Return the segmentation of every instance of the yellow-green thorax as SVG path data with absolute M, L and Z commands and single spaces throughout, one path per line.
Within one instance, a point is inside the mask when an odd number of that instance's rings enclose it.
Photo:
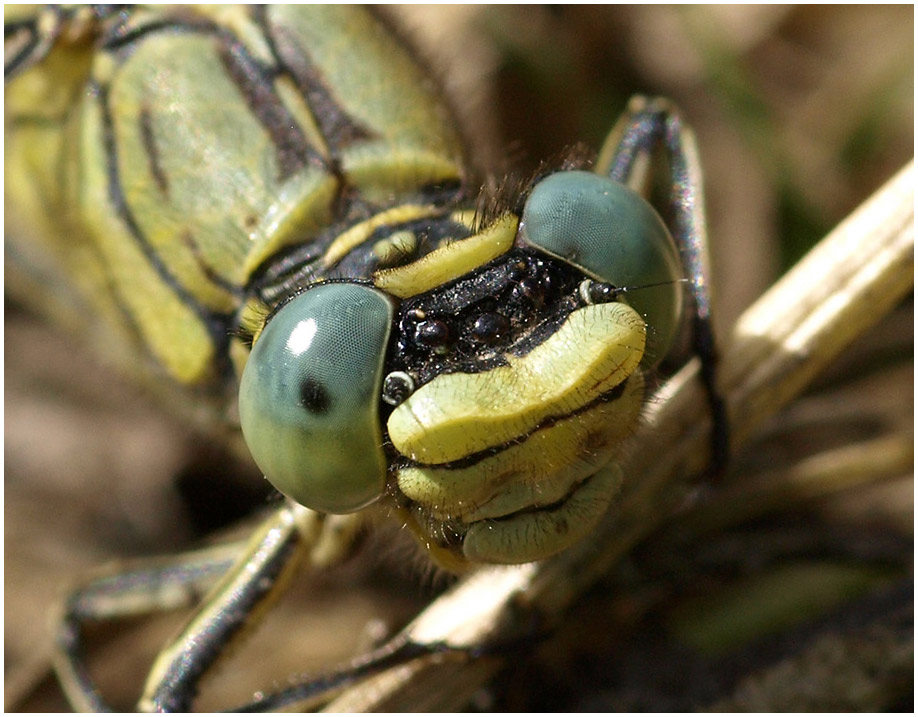
M 312 243 L 330 228 L 408 201 L 427 205 L 421 191 L 433 186 L 458 185 L 464 177 L 458 133 L 440 94 L 404 47 L 374 15 L 358 7 L 277 5 L 134 9 L 62 36 L 49 52 L 6 84 L 5 202 L 8 237 L 31 277 L 59 277 L 77 285 L 76 295 L 133 343 L 152 354 L 174 379 L 185 384 L 213 383 L 225 362 L 227 335 L 255 271 L 290 246 Z

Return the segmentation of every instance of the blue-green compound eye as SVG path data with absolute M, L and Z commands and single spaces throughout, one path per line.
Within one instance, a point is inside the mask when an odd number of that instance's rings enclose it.
M 568 171 L 550 175 L 535 186 L 524 208 L 522 222 L 528 243 L 577 267 L 594 278 L 618 287 L 633 288 L 622 298 L 644 318 L 649 328 L 647 356 L 655 363 L 664 357 L 678 328 L 682 309 L 682 272 L 678 251 L 666 226 L 649 203 L 627 187 L 602 176 L 582 171 Z
M 277 489 L 302 504 L 317 511 L 333 513 L 355 512 L 380 496 L 385 486 L 386 466 L 378 408 L 381 391 L 383 363 L 394 311 L 385 295 L 366 286 L 342 283 L 319 285 L 288 301 L 268 323 L 254 345 L 242 375 L 239 399 L 240 419 L 245 440 L 257 465 Z

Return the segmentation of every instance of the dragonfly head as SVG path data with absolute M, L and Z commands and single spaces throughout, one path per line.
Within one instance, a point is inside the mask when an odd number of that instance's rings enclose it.
M 662 221 L 645 201 L 623 186 L 587 172 L 559 172 L 535 184 L 519 216 L 507 213 L 473 236 L 444 246 L 412 265 L 375 275 L 373 285 L 339 282 L 314 285 L 277 310 L 256 341 L 242 377 L 239 405 L 243 431 L 256 462 L 282 492 L 312 509 L 338 513 L 358 510 L 379 498 L 394 508 L 438 562 L 455 570 L 474 563 L 523 563 L 556 553 L 587 534 L 610 504 L 623 478 L 613 459 L 636 422 L 643 400 L 643 369 L 663 355 L 676 329 L 681 303 L 678 255 Z M 638 285 L 651 287 L 624 297 L 618 288 Z M 428 276 L 446 277 L 431 287 Z

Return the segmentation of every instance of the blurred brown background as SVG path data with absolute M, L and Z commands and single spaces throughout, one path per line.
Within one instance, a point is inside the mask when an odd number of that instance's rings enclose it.
M 525 171 L 579 141 L 597 149 L 632 93 L 668 96 L 678 103 L 697 134 L 705 169 L 718 323 L 722 331 L 793 262 L 914 155 L 914 9 L 910 6 L 626 6 L 408 6 L 391 8 L 443 80 L 474 141 L 478 161 L 499 171 Z M 177 550 L 264 501 L 259 480 L 220 449 L 191 436 L 133 389 L 121 385 L 86 352 L 44 327 L 21 304 L 7 302 L 5 334 L 5 640 L 7 709 L 60 709 L 60 698 L 47 674 L 52 605 L 76 575 L 109 559 Z M 211 683 L 202 706 L 221 706 L 301 672 L 343 659 L 381 630 L 396 628 L 443 585 L 389 560 L 351 565 L 335 574 L 306 582 L 283 604 L 249 647 Z M 635 604 L 607 599 L 601 592 L 587 600 L 589 617 L 531 659 L 514 661 L 517 671 L 481 696 L 479 707 L 498 709 L 689 709 L 730 691 L 715 665 L 705 677 L 713 690 L 698 697 L 678 681 L 656 688 L 658 703 L 647 703 L 648 679 L 624 671 L 598 677 L 598 686 L 580 683 L 578 661 L 609 662 L 633 653 L 632 671 L 651 673 L 655 664 L 683 670 L 683 653 L 659 627 L 686 606 L 670 604 L 657 621 L 622 618 Z M 827 383 L 855 384 L 855 390 L 831 399 L 833 413 L 841 400 L 854 412 L 862 405 L 911 430 L 913 316 L 908 305 L 871 335 Z M 870 495 L 857 495 L 844 521 L 837 517 L 845 506 L 816 506 L 815 513 L 831 516 L 818 539 L 902 568 L 912 529 L 912 475 L 893 476 Z M 174 621 L 107 639 L 95 664 L 124 707 L 136 696 L 138 674 Z M 760 462 L 771 463 L 774 450 L 790 461 L 808 447 L 789 445 L 780 432 L 758 448 Z M 597 639 L 599 633 L 620 631 L 622 623 L 634 627 L 629 642 Z M 810 549 L 807 516 L 800 516 L 801 553 Z M 860 423 L 848 434 L 831 436 L 836 442 L 856 441 Z M 874 709 L 902 706 L 894 695 Z M 765 541 L 772 525 L 752 536 Z M 608 696 L 610 680 L 621 688 Z

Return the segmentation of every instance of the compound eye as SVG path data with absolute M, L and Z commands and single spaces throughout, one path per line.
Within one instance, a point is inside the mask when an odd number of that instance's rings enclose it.
M 387 464 L 383 450 L 379 411 L 384 358 L 393 320 L 393 309 L 388 299 L 379 291 L 359 284 L 321 284 L 288 301 L 269 321 L 255 343 L 241 378 L 239 400 L 240 421 L 245 440 L 257 465 L 276 488 L 306 507 L 322 512 L 341 513 L 357 511 L 379 497 L 384 490 Z
M 656 362 L 665 356 L 679 324 L 682 307 L 681 264 L 676 246 L 664 223 L 648 202 L 627 187 L 602 176 L 583 171 L 568 171 L 550 175 L 534 187 L 525 205 L 522 218 L 525 239 L 529 244 L 571 264 L 598 281 L 628 290 L 622 299 L 636 309 L 648 325 L 648 354 Z

